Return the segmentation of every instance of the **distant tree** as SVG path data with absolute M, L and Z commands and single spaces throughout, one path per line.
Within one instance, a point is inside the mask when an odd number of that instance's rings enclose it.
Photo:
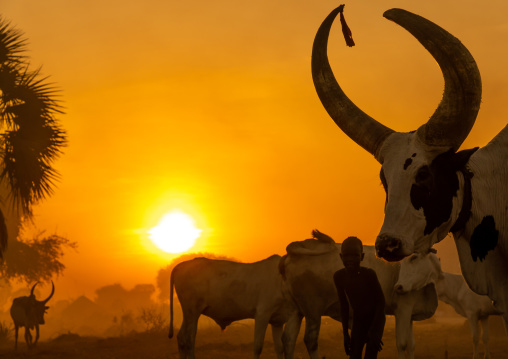
M 153 284 L 136 284 L 133 289 L 127 290 L 119 283 L 114 284 L 105 286 L 96 290 L 96 296 L 95 303 L 101 307 L 111 312 L 116 312 L 128 310 L 137 310 L 143 307 L 149 307 L 154 304 L 151 298 L 152 294 L 155 292 L 155 288 Z
M 121 310 L 125 309 L 126 303 L 125 304 L 128 291 L 119 283 L 115 283 L 115 284 L 104 286 L 100 288 L 95 291 L 96 295 L 95 303 L 103 308 L 108 310 L 113 309 Z
M 27 42 L 22 33 L 0 17 L 0 184 L 7 189 L 9 203 L 27 217 L 32 217 L 32 207 L 41 200 L 52 194 L 55 180 L 59 177 L 58 172 L 52 167 L 52 163 L 60 154 L 67 141 L 65 132 L 54 116 L 63 113 L 60 103 L 56 98 L 57 91 L 53 84 L 47 82 L 47 77 L 40 78 L 40 69 L 29 71 L 29 59 L 25 53 Z M 7 232 L 3 210 L 0 210 L 0 259 L 7 246 Z M 50 242 L 63 244 L 60 237 L 51 237 Z M 15 250 L 23 252 L 23 244 Z M 3 204 L 6 199 L 0 199 Z
M 64 254 L 64 247 L 76 248 L 76 243 L 55 234 L 44 236 L 44 232 L 41 232 L 30 240 L 18 241 L 19 240 L 11 241 L 9 249 L 5 254 L 5 258 L 0 264 L 0 274 L 5 280 L 10 281 L 14 280 L 27 282 L 27 284 L 39 281 L 49 281 L 50 279 L 63 273 L 65 266 L 61 261 Z
M 148 307 L 154 304 L 151 298 L 155 290 L 155 286 L 152 284 L 136 284 L 134 288 L 128 291 L 128 300 L 130 308 Z
M 201 257 L 220 260 L 228 260 L 236 262 L 241 262 L 234 258 L 226 256 L 213 254 L 214 253 L 193 253 L 185 254 L 173 259 L 170 264 L 163 268 L 159 269 L 156 279 L 156 284 L 159 291 L 159 300 L 163 302 L 170 300 L 170 283 L 171 273 L 174 267 L 178 264 L 182 262 L 190 260 L 194 258 Z

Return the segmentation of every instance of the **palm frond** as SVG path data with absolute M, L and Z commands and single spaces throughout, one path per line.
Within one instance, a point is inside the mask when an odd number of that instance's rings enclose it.
M 23 54 L 26 50 L 27 40 L 23 38 L 23 33 L 19 30 L 15 29 L 11 24 L 0 17 L 0 64 L 7 63 L 23 63 L 27 57 Z
M 3 163 L 0 174 L 0 179 L 9 184 L 14 205 L 20 205 L 25 214 L 31 214 L 31 206 L 52 193 L 56 181 L 59 177 L 58 173 L 52 166 L 53 161 L 62 153 L 62 149 L 67 143 L 66 134 L 56 119 L 56 114 L 63 114 L 63 110 L 60 102 L 57 98 L 59 91 L 56 86 L 40 75 L 40 68 L 34 71 L 29 70 L 29 64 L 24 54 L 26 41 L 22 38 L 22 34 L 0 18 L 0 125 L 3 131 L 0 135 L 0 159 Z
M 59 173 L 50 165 L 61 152 L 61 147 L 65 145 L 66 141 L 65 135 L 62 130 L 54 126 L 46 125 L 41 127 L 22 127 L 14 131 L 9 131 L 3 134 L 4 149 L 0 155 L 4 164 L 0 177 L 7 180 L 10 186 L 12 195 L 15 203 L 19 203 L 25 213 L 29 213 L 32 205 L 52 194 L 55 181 L 59 179 Z

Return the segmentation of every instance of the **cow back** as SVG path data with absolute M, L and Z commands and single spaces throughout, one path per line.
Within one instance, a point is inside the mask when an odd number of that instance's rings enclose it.
M 311 254 L 298 252 L 293 250 L 287 254 L 281 263 L 281 270 L 285 275 L 284 287 L 288 294 L 304 316 L 312 315 L 316 317 L 326 315 L 340 321 L 340 307 L 336 290 L 333 280 L 333 274 L 344 267 L 339 255 L 341 244 L 336 244 L 333 250 L 323 251 L 323 246 L 319 244 L 317 253 Z M 393 316 L 397 307 L 405 306 L 411 312 L 413 321 L 426 319 L 433 315 L 437 307 L 437 295 L 433 286 L 426 287 L 407 296 L 398 295 L 394 293 L 394 286 L 398 279 L 401 264 L 397 262 L 388 262 L 375 256 L 375 246 L 363 245 L 365 255 L 361 265 L 373 269 L 376 273 L 385 297 L 386 306 L 385 313 Z M 303 245 L 291 245 L 291 249 L 304 247 L 306 251 L 313 246 L 307 239 Z
M 241 263 L 225 260 L 219 260 L 204 258 L 197 258 L 178 264 L 174 269 L 174 286 L 183 310 L 204 314 L 212 318 L 223 328 L 234 321 L 249 318 L 253 318 L 258 310 L 274 310 L 283 307 L 282 282 L 282 277 L 279 273 L 278 267 L 281 256 L 275 255 L 261 261 L 252 263 Z
M 30 328 L 28 329 L 33 329 L 36 324 L 37 320 L 35 310 L 35 299 L 27 296 L 23 296 L 14 299 L 10 309 L 11 319 L 12 317 L 15 326 L 21 327 L 19 326 Z

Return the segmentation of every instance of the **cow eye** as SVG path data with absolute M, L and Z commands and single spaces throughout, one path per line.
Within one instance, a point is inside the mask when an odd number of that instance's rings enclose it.
M 411 262 L 412 262 L 417 259 L 418 256 L 416 255 L 412 255 L 409 260 Z
M 410 195 L 413 206 L 417 210 L 421 208 L 427 203 L 430 198 L 431 194 L 432 180 L 432 176 L 430 170 L 428 166 L 422 166 L 418 171 L 415 177 L 415 181 L 416 183 L 412 185 Z
M 430 190 L 427 186 L 414 184 L 411 188 L 410 194 L 411 202 L 415 209 L 419 209 L 423 207 L 428 201 L 430 197 Z
M 415 178 L 417 184 L 418 183 L 425 182 L 429 180 L 431 176 L 430 171 L 428 166 L 422 166 L 418 171 Z

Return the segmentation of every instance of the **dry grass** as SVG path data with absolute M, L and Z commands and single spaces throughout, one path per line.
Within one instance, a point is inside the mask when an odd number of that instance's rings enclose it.
M 142 333 L 110 338 L 82 337 L 75 334 L 63 334 L 51 340 L 40 342 L 37 348 L 31 351 L 27 350 L 24 342 L 20 342 L 18 353 L 14 352 L 12 339 L 9 343 L 0 345 L 0 357 L 6 359 L 14 358 L 19 359 L 28 358 L 47 359 L 51 358 L 74 359 L 111 359 L 115 358 L 130 359 L 161 359 L 178 359 L 178 352 L 176 338 L 169 340 L 166 332 L 160 333 Z M 472 341 L 470 332 L 463 320 L 447 321 L 441 319 L 414 323 L 414 328 L 416 343 L 415 358 L 443 359 L 447 350 L 449 359 L 472 358 Z M 198 330 L 196 356 L 202 359 L 252 359 L 253 329 L 250 322 L 234 324 L 222 333 L 217 326 Z M 319 346 L 321 356 L 327 359 L 345 358 L 342 346 L 342 338 L 339 323 L 324 317 Z M 491 349 L 493 358 L 508 358 L 508 337 L 505 336 L 492 324 Z M 379 359 L 397 357 L 393 317 L 389 317 L 387 323 L 383 340 L 385 344 L 384 349 L 379 355 Z M 275 359 L 270 330 L 267 331 L 262 359 Z M 296 351 L 296 359 L 308 358 L 300 333 Z

